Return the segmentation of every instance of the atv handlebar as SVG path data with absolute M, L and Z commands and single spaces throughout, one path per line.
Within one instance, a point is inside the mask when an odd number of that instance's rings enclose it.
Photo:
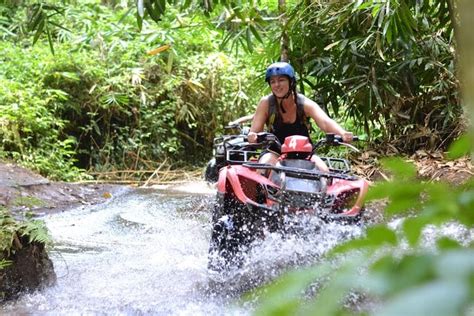
M 224 129 L 238 129 L 240 135 L 248 135 L 249 131 L 250 131 L 250 127 L 248 126 L 244 126 L 240 123 L 235 123 L 233 124 L 232 124 L 224 126 Z
M 342 136 L 334 134 L 329 133 L 327 134 L 326 134 L 325 138 L 318 140 L 313 146 L 313 153 L 319 148 L 323 146 L 338 146 L 342 145 L 343 146 L 348 147 L 357 152 L 359 152 L 359 149 L 352 145 L 344 142 Z M 353 136 L 352 142 L 353 141 L 358 141 L 360 140 L 359 136 Z
M 281 146 L 281 144 L 277 137 L 274 134 L 266 132 L 259 132 L 261 133 L 257 133 L 257 143 L 276 143 L 276 144 Z
M 344 142 L 342 136 L 334 134 L 329 133 L 325 135 L 325 138 L 318 140 L 313 146 L 313 152 L 320 147 L 325 146 L 343 146 L 348 147 L 357 152 L 360 152 L 357 148 L 350 144 Z M 273 143 L 280 147 L 282 145 L 278 139 L 274 134 L 266 132 L 261 132 L 257 134 L 257 144 L 266 145 Z M 353 136 L 353 141 L 358 141 L 361 139 L 357 136 Z
M 330 133 L 328 133 L 325 138 L 325 142 L 331 144 L 335 143 L 336 145 L 344 142 L 342 136 Z M 357 136 L 353 136 L 353 141 L 359 141 L 359 137 Z
M 342 173 L 332 172 L 326 172 L 318 170 L 311 170 L 292 167 L 279 166 L 263 163 L 247 162 L 242 165 L 248 168 L 266 170 L 272 170 L 282 172 L 292 177 L 304 179 L 315 180 L 322 178 L 334 178 L 353 181 L 359 179 L 355 176 Z

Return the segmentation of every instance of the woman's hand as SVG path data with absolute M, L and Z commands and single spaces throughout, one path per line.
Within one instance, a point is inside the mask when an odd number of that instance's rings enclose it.
M 249 132 L 247 136 L 248 142 L 251 143 L 256 143 L 257 141 L 257 133 L 253 132 Z
M 343 142 L 347 143 L 351 143 L 353 139 L 353 133 L 351 132 L 344 131 L 346 132 L 343 132 L 341 136 L 342 136 Z

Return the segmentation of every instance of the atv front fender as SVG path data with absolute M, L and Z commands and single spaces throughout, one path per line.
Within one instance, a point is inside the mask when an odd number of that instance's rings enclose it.
M 361 212 L 362 206 L 364 202 L 364 198 L 368 190 L 369 185 L 368 181 L 364 179 L 360 179 L 353 181 L 351 180 L 335 179 L 332 185 L 328 187 L 327 193 L 336 197 L 342 196 L 346 193 L 349 193 L 354 191 L 358 191 L 356 200 L 353 206 L 349 209 L 338 215 L 343 216 L 356 216 Z
M 224 194 L 232 192 L 239 201 L 244 204 L 249 204 L 260 207 L 267 207 L 261 204 L 256 201 L 256 196 L 257 186 L 275 186 L 275 184 L 266 177 L 260 174 L 254 169 L 240 165 L 232 165 L 224 167 L 220 170 L 217 188 L 218 193 Z

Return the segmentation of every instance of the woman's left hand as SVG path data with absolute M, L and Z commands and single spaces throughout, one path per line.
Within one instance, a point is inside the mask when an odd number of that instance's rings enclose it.
M 353 139 L 353 133 L 351 132 L 345 132 L 341 134 L 343 141 L 343 142 L 347 143 L 351 143 Z

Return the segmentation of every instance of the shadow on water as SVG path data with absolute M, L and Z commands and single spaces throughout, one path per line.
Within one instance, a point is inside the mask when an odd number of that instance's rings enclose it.
M 220 315 L 225 314 L 246 315 L 252 312 L 252 306 L 236 304 L 241 294 L 270 281 L 291 267 L 313 264 L 329 249 L 344 239 L 351 238 L 361 233 L 361 228 L 333 224 L 323 225 L 308 219 L 300 233 L 304 237 L 285 236 L 270 234 L 251 249 L 240 268 L 225 274 L 216 274 L 207 270 L 207 256 L 210 233 L 210 210 L 215 196 L 211 193 L 199 193 L 151 189 L 134 189 L 124 193 L 99 206 L 79 208 L 65 213 L 50 215 L 44 218 L 56 244 L 50 253 L 59 279 L 55 286 L 25 296 L 0 308 L 2 314 L 33 314 L 50 315 L 76 313 L 97 314 L 113 314 Z

